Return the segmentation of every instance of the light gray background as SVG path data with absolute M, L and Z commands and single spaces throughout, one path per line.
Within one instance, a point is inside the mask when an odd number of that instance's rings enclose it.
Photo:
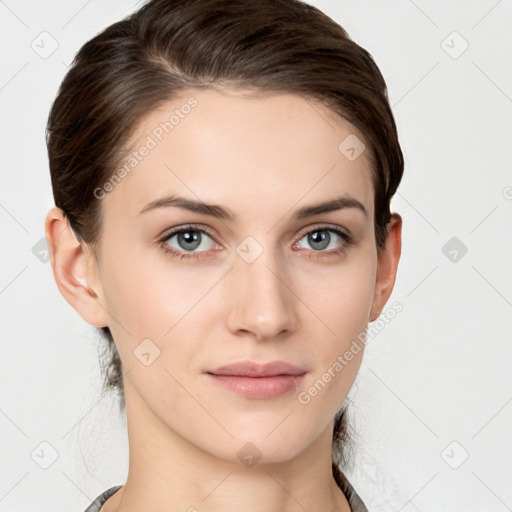
M 390 511 L 504 512 L 512 509 L 512 346 L 511 342 L 512 296 L 512 4 L 510 0 L 454 1 L 399 0 L 384 1 L 310 0 L 346 28 L 350 35 L 373 55 L 387 82 L 406 162 L 405 176 L 392 205 L 404 218 L 402 255 L 396 286 L 389 303 L 400 301 L 405 309 L 368 344 L 360 373 L 350 394 L 355 440 L 355 464 L 347 474 L 371 512 Z M 97 336 L 59 294 L 48 263 L 43 262 L 32 252 L 44 235 L 44 215 L 53 206 L 44 135 L 48 112 L 67 67 L 79 47 L 102 29 L 134 10 L 136 1 L 44 1 L 0 0 L 0 47 L 1 161 L 0 222 L 2 230 L 0 281 L 1 332 L 0 385 L 0 511 L 81 511 L 107 487 L 125 482 L 128 461 L 126 432 L 112 396 L 101 397 Z M 31 46 L 52 49 L 45 30 L 59 43 L 55 53 L 43 59 Z M 457 259 L 452 246 L 442 249 L 455 236 Z M 468 248 L 464 256 L 460 250 L 461 242 Z

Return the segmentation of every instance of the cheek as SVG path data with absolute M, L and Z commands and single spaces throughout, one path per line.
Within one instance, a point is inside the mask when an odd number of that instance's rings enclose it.
M 109 261 L 105 262 L 104 269 L 103 286 L 108 310 L 116 320 L 123 323 L 127 330 L 145 336 L 153 335 L 159 337 L 163 336 L 179 318 L 186 314 L 187 310 L 200 292 L 196 285 L 191 286 L 187 274 L 178 266 L 166 261 L 164 254 L 158 254 L 158 249 L 136 249 L 118 254 L 110 253 Z
M 191 281 L 181 269 L 165 263 L 164 257 L 159 261 L 143 260 L 135 251 L 128 257 L 112 259 L 107 271 L 104 288 L 108 311 L 113 319 L 110 326 L 122 363 L 126 379 L 153 411 L 186 408 L 190 403 L 190 397 L 182 391 L 178 382 L 183 382 L 183 376 L 194 356 L 193 330 L 198 328 L 200 299 L 207 289 L 209 279 Z M 197 284 L 201 284 L 202 289 L 198 288 Z
M 197 335 L 207 331 L 218 315 L 209 315 L 205 311 L 206 297 L 226 271 L 221 269 L 201 269 L 192 265 L 181 265 L 168 261 L 164 255 L 157 255 L 156 250 L 148 256 L 134 251 L 117 258 L 114 252 L 104 268 L 103 288 L 106 301 L 106 307 L 112 318 L 110 328 L 114 336 L 124 367 L 139 372 L 141 366 L 137 356 L 141 351 L 159 355 L 151 365 L 153 374 L 159 369 L 183 373 L 194 356 L 195 341 L 204 337 Z M 166 381 L 170 378 L 166 372 L 161 378 Z
M 313 273 L 309 268 L 297 273 L 296 284 L 297 293 L 310 308 L 315 315 L 311 318 L 320 325 L 327 339 L 331 340 L 330 346 L 342 345 L 367 326 L 372 305 L 375 283 L 375 264 L 370 253 L 354 252 L 346 259 L 335 265 L 315 268 Z
M 308 404 L 320 414 L 334 413 L 348 393 L 358 373 L 364 352 L 365 342 L 364 334 L 368 324 L 374 294 L 376 260 L 372 259 L 371 252 L 362 252 L 352 255 L 340 264 L 329 269 L 315 272 L 315 277 L 305 275 L 301 277 L 300 282 L 302 296 L 306 297 L 305 302 L 315 314 L 306 313 L 311 320 L 309 339 L 315 340 L 315 347 L 305 347 L 315 361 L 315 371 L 306 384 L 302 403 Z

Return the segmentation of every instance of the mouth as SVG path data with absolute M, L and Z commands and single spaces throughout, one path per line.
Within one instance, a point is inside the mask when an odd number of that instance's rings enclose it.
M 307 370 L 283 361 L 275 361 L 263 364 L 250 361 L 245 361 L 227 365 L 205 372 L 212 380 L 224 388 L 230 391 L 250 398 L 263 399 L 271 399 L 282 395 L 294 389 L 297 389 L 307 372 Z

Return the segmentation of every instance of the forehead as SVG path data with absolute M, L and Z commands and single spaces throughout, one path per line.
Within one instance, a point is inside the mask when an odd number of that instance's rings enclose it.
M 370 219 L 373 214 L 373 189 L 369 159 L 369 148 L 363 149 L 363 135 L 351 124 L 317 101 L 292 93 L 258 94 L 236 89 L 208 90 L 189 89 L 150 113 L 140 122 L 129 144 L 129 150 L 118 168 L 124 168 L 123 177 L 107 195 L 102 208 L 114 214 L 122 207 L 123 214 L 135 217 L 144 205 L 166 194 L 174 193 L 209 202 L 229 205 L 230 209 L 252 217 L 268 210 L 269 218 L 291 209 L 293 205 L 307 204 L 348 194 L 356 198 L 366 206 Z

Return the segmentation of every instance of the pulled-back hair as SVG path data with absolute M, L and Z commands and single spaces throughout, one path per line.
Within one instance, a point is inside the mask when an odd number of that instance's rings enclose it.
M 268 92 L 294 93 L 320 102 L 355 126 L 362 135 L 370 158 L 375 196 L 374 221 L 377 252 L 381 251 L 386 240 L 388 223 L 391 217 L 390 202 L 402 178 L 404 163 L 385 82 L 371 55 L 351 39 L 343 28 L 318 9 L 299 0 L 152 0 L 124 19 L 111 25 L 82 46 L 66 74 L 50 112 L 47 128 L 47 143 L 53 192 L 56 206 L 62 209 L 78 240 L 98 249 L 102 226 L 101 203 L 93 191 L 109 180 L 120 163 L 128 142 L 145 116 L 189 88 L 220 88 L 224 86 Z M 104 388 L 119 391 L 121 411 L 125 408 L 121 362 L 109 327 L 103 327 L 98 331 L 106 340 L 103 366 Z M 333 436 L 333 473 L 340 487 L 345 488 L 339 471 L 347 462 L 346 449 L 350 440 L 347 410 L 344 405 L 336 415 Z

